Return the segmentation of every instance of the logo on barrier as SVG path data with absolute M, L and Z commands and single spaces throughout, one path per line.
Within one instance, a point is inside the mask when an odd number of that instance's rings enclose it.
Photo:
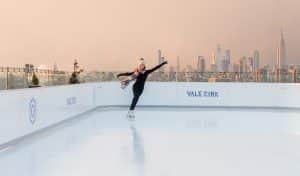
M 77 98 L 75 97 L 69 97 L 66 99 L 66 103 L 68 107 L 69 106 L 77 104 Z
M 34 124 L 36 122 L 37 114 L 37 100 L 36 102 L 35 98 L 32 98 L 29 103 L 29 119 L 32 124 Z
M 187 96 L 190 97 L 201 97 L 214 98 L 218 98 L 220 95 L 220 93 L 216 91 L 212 91 L 200 90 L 190 90 L 186 91 Z

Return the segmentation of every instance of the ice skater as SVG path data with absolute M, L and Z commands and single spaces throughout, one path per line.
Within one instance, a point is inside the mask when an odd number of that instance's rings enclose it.
M 134 111 L 139 98 L 143 92 L 145 83 L 148 76 L 150 74 L 164 65 L 168 63 L 167 61 L 164 62 L 151 69 L 146 70 L 146 66 L 143 58 L 141 58 L 137 70 L 136 68 L 133 72 L 121 73 L 117 75 L 118 78 L 122 76 L 128 76 L 126 80 L 121 81 L 121 87 L 124 89 L 131 81 L 135 80 L 135 82 L 133 86 L 133 97 L 131 105 L 127 115 L 128 118 L 134 118 Z

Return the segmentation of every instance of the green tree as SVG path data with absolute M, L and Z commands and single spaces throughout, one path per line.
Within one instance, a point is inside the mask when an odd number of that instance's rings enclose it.
M 32 85 L 34 86 L 38 86 L 39 84 L 39 80 L 35 73 L 33 73 L 32 80 Z

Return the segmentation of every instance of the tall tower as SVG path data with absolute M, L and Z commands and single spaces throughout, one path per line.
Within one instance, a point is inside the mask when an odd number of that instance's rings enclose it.
M 258 50 L 255 50 L 253 56 L 253 63 L 254 61 L 253 66 L 253 71 L 258 71 L 260 67 L 260 54 Z
M 211 69 L 210 67 L 212 73 L 213 72 L 217 72 L 217 67 L 216 63 L 217 65 L 216 61 L 216 57 L 214 52 L 212 52 L 210 57 L 211 65 Z
M 58 71 L 58 67 L 56 61 L 53 66 L 53 71 Z
M 275 68 L 278 69 L 282 69 L 282 62 L 280 61 L 282 61 L 280 56 L 281 54 L 280 55 L 281 51 L 280 53 L 280 48 L 276 48 L 275 53 L 276 57 L 275 64 Z
M 288 64 L 287 65 L 286 50 L 286 46 L 284 37 L 283 30 L 281 30 L 280 44 L 278 53 L 276 54 L 278 54 L 278 58 L 280 65 L 280 67 L 278 68 L 282 69 L 286 69 Z
M 222 62 L 222 71 L 227 72 L 231 71 L 230 70 L 231 58 L 231 52 L 228 48 L 226 51 L 225 49 L 225 53 L 224 58 Z
M 162 62 L 162 54 L 161 50 L 158 50 L 158 64 L 161 64 Z
M 241 73 L 248 72 L 248 68 L 246 67 L 248 67 L 247 63 L 247 59 L 244 55 L 241 59 L 240 57 L 239 64 L 239 72 Z
M 164 62 L 164 57 L 162 57 L 162 53 L 161 50 L 158 50 L 158 64 L 160 64 Z M 164 70 L 162 66 L 159 70 L 160 73 L 164 72 Z
M 216 61 L 217 71 L 221 72 L 222 70 L 222 60 L 223 58 L 222 53 L 221 46 L 219 43 L 217 46 L 216 57 Z
M 177 65 L 176 72 L 179 73 L 180 71 L 180 58 L 181 57 L 177 56 Z
M 165 67 L 161 67 L 160 70 L 160 72 L 164 73 L 165 71 Z M 161 60 L 160 64 L 161 62 L 162 64 L 165 60 L 165 57 L 162 57 Z
M 205 60 L 204 56 L 198 56 L 197 65 L 197 72 L 205 72 L 205 68 L 206 70 L 205 65 Z
M 231 63 L 231 52 L 228 48 L 225 52 L 225 61 L 226 59 L 229 64 Z
M 254 58 L 252 57 L 248 57 L 247 62 L 247 72 L 254 72 Z
M 162 63 L 161 62 L 162 54 L 161 50 L 158 50 L 158 64 Z

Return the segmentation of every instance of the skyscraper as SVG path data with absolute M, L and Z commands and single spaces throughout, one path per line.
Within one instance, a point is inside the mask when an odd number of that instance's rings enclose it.
M 222 70 L 222 59 L 223 59 L 221 46 L 219 43 L 217 46 L 216 54 L 215 58 L 216 56 L 216 63 L 217 71 L 221 72 Z
M 160 64 L 164 62 L 164 57 L 162 57 L 162 54 L 161 50 L 158 50 L 158 64 Z M 164 67 L 162 67 L 159 69 L 159 73 L 163 73 L 164 71 Z
M 205 60 L 204 56 L 198 56 L 197 65 L 197 72 L 205 72 L 205 68 L 206 70 L 205 65 Z
M 282 68 L 282 64 L 280 56 L 280 48 L 276 48 L 275 53 L 276 57 L 275 62 L 275 69 L 281 69 Z
M 230 64 L 231 62 L 231 52 L 228 48 L 225 52 L 225 59 L 229 61 Z
M 278 69 L 287 69 L 288 66 L 287 61 L 287 57 L 286 46 L 283 32 L 281 29 L 280 45 L 276 52 L 276 56 L 277 66 Z
M 58 71 L 58 67 L 56 61 L 53 66 L 53 71 Z
M 162 53 L 160 49 L 158 51 L 158 64 L 160 64 L 161 63 Z
M 176 80 L 176 76 L 175 69 L 173 66 L 170 66 L 169 71 L 169 81 L 175 81 Z
M 160 72 L 164 73 L 165 71 L 165 67 L 161 67 L 160 70 Z M 161 63 L 163 63 L 165 61 L 165 57 L 162 57 L 161 59 Z
M 224 58 L 222 61 L 222 72 L 229 72 L 229 66 L 228 59 L 227 61 L 225 55 Z
M 231 56 L 231 52 L 228 48 L 225 52 L 225 55 L 223 60 L 222 61 L 222 71 L 225 72 L 229 72 L 230 70 Z
M 239 67 L 239 63 L 233 63 L 232 70 L 234 72 L 240 72 Z
M 253 66 L 253 71 L 258 71 L 260 67 L 260 55 L 258 50 L 255 50 L 253 56 L 253 63 L 254 61 Z
M 249 71 L 247 69 L 247 58 L 245 56 L 243 57 L 239 60 L 239 72 L 242 73 Z
M 248 57 L 247 64 L 247 72 L 253 72 L 254 70 L 254 58 L 252 57 Z
M 180 71 L 180 58 L 181 57 L 177 56 L 177 65 L 176 72 L 179 73 Z
M 217 68 L 216 61 L 215 53 L 213 51 L 210 57 L 211 67 L 212 68 L 210 68 L 212 72 L 217 72 Z

